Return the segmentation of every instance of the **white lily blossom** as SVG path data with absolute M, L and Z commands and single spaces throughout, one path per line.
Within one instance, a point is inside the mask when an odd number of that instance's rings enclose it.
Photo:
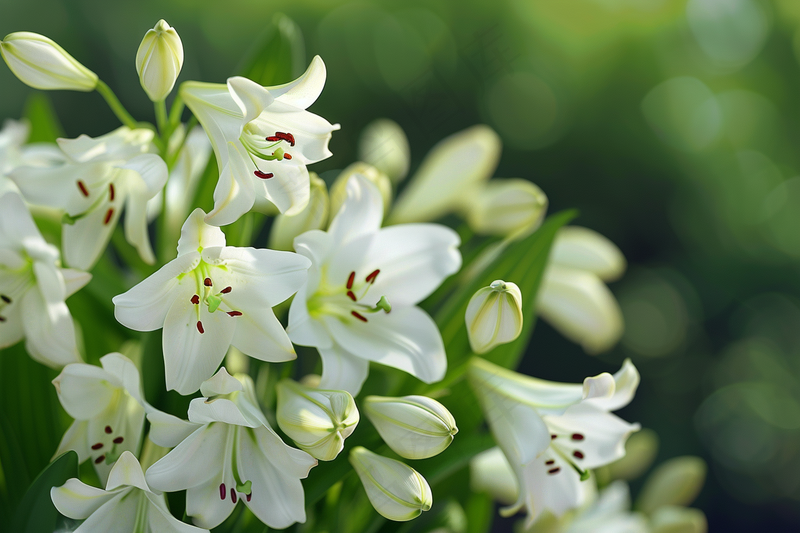
M 174 28 L 162 18 L 153 28 L 147 31 L 140 44 L 136 57 L 136 66 L 141 85 L 151 100 L 155 102 L 163 101 L 172 90 L 183 65 L 184 53 L 181 40 Z
M 403 370 L 428 383 L 440 380 L 444 375 L 447 363 L 442 339 L 434 320 L 416 305 L 438 287 L 444 279 L 460 268 L 459 237 L 452 229 L 437 224 L 409 224 L 380 229 L 383 212 L 383 201 L 377 188 L 364 177 L 355 175 L 348 182 L 347 199 L 327 231 L 310 231 L 296 238 L 294 244 L 296 251 L 312 260 L 308 281 L 298 292 L 291 305 L 287 332 L 296 344 L 316 347 L 321 354 L 323 366 L 320 388 L 347 391 L 356 396 L 368 374 L 368 362 L 373 361 Z
M 120 353 L 110 353 L 100 359 L 101 367 L 80 363 L 67 365 L 53 381 L 61 404 L 70 416 L 75 419 L 64 435 L 56 452 L 56 456 L 68 450 L 73 450 L 78 454 L 79 462 L 91 459 L 100 479 L 105 481 L 113 464 L 125 450 L 138 454 L 145 418 L 146 405 L 141 387 L 139 372 L 131 361 Z
M 310 172 L 310 198 L 308 203 L 302 211 L 294 215 L 280 214 L 276 216 L 270 232 L 269 248 L 279 250 L 293 250 L 293 244 L 294 238 L 308 231 L 325 228 L 329 220 L 330 204 L 328 191 L 324 181 L 314 172 Z
M 639 374 L 629 359 L 615 375 L 605 373 L 585 379 L 583 384 L 567 384 L 546 381 L 522 375 L 474 357 L 468 366 L 468 380 L 482 407 L 493 435 L 515 472 L 520 489 L 516 503 L 504 512 L 511 514 L 524 507 L 528 515 L 526 524 L 530 526 L 545 510 L 558 516 L 587 502 L 589 470 L 606 465 L 624 456 L 626 438 L 639 428 L 639 424 L 630 424 L 609 412 L 629 404 L 639 383 Z
M 403 180 L 408 172 L 410 161 L 410 150 L 408 140 L 402 128 L 394 121 L 387 119 L 377 119 L 365 127 L 360 136 L 358 148 L 358 159 L 373 166 L 388 177 L 395 184 Z
M 184 82 L 179 93 L 206 131 L 214 148 L 220 171 L 220 177 L 214 193 L 215 208 L 207 215 L 207 222 L 218 226 L 230 224 L 252 208 L 257 199 L 270 201 L 283 213 L 291 215 L 298 213 L 306 206 L 309 198 L 309 178 L 306 166 L 332 156 L 327 146 L 332 134 L 340 125 L 332 125 L 324 119 L 305 110 L 319 97 L 325 82 L 326 72 L 322 59 L 316 55 L 305 74 L 290 83 L 273 87 L 264 87 L 244 77 L 232 77 L 224 84 Z
M 300 448 L 319 460 L 332 461 L 343 449 L 345 439 L 353 433 L 360 419 L 359 413 L 352 395 L 346 391 L 324 390 L 305 386 L 286 378 L 277 384 L 277 408 L 276 417 L 281 430 L 289 436 Z
M 108 134 L 95 138 L 82 135 L 75 139 L 57 139 L 63 156 L 60 164 L 49 166 L 24 166 L 14 169 L 10 174 L 29 203 L 64 209 L 68 219 L 63 225 L 63 251 L 65 261 L 71 266 L 87 270 L 91 268 L 106 248 L 123 208 L 127 210 L 124 225 L 126 239 L 134 246 L 144 261 L 152 265 L 155 261 L 147 230 L 146 203 L 163 188 L 168 176 L 167 165 L 154 151 L 154 131 L 147 129 L 131 129 L 123 126 Z
M 365 413 L 386 444 L 401 457 L 408 459 L 425 459 L 439 454 L 451 444 L 458 429 L 451 413 L 440 403 L 434 399 L 418 395 L 400 397 L 391 397 L 369 396 L 364 400 L 363 406 Z
M 177 446 L 147 470 L 146 479 L 153 488 L 165 491 L 187 490 L 187 513 L 197 525 L 211 529 L 222 523 L 240 499 L 269 528 L 282 529 L 296 522 L 305 522 L 305 508 L 303 488 L 300 479 L 304 479 L 318 462 L 306 452 L 287 446 L 272 429 L 258 406 L 252 381 L 247 375 L 230 376 L 223 367 L 215 376 L 202 384 L 201 393 L 204 397 L 192 400 L 188 411 L 189 423 L 158 411 L 147 414 L 152 426 L 150 438 L 161 446 Z
M 403 462 L 381 456 L 370 451 L 363 447 L 359 446 L 350 451 L 349 460 L 361 480 L 370 501 L 376 511 L 387 519 L 395 521 L 407 521 L 417 517 L 424 511 L 430 510 L 433 502 L 431 489 L 424 477 Z
M 78 270 L 61 268 L 58 250 L 43 239 L 21 197 L 11 184 L 0 193 L 0 348 L 8 347 L 25 338 L 27 352 L 36 360 L 54 368 L 59 368 L 67 364 L 81 361 L 76 342 L 75 327 L 65 300 L 89 282 L 92 275 Z
M 51 39 L 42 35 L 30 32 L 16 32 L 8 35 L 0 42 L 0 54 L 12 72 L 24 83 L 36 89 L 47 90 L 61 89 L 83 91 L 91 91 L 96 88 L 98 81 L 97 75 L 85 67 Z
M 330 212 L 332 217 L 337 214 L 347 197 L 347 184 L 352 176 L 358 174 L 368 179 L 380 191 L 383 202 L 384 213 L 388 212 L 391 206 L 392 196 L 392 186 L 391 182 L 386 174 L 371 165 L 361 162 L 357 162 L 348 166 L 338 175 L 331 188 L 330 193 Z
M 587 353 L 596 354 L 610 349 L 622 336 L 624 325 L 619 305 L 605 283 L 619 278 L 626 269 L 626 261 L 620 250 L 609 240 L 593 230 L 574 226 L 568 226 L 559 230 L 552 248 L 548 265 L 545 271 L 537 298 L 537 311 L 540 316 L 566 337 L 582 346 Z
M 71 478 L 62 486 L 52 488 L 50 492 L 52 501 L 57 510 L 63 515 L 76 520 L 85 520 L 74 533 L 112 532 L 119 533 L 199 533 L 208 531 L 182 522 L 170 514 L 163 494 L 157 494 L 151 490 L 146 481 L 140 464 L 130 452 L 125 451 L 111 470 L 105 490 L 99 489 L 86 484 L 76 478 Z
M 529 234 L 540 226 L 545 216 L 548 205 L 548 198 L 538 186 L 526 179 L 494 179 L 481 186 L 472 189 L 468 207 L 465 214 L 466 219 L 471 229 L 480 234 L 517 237 Z
M 488 352 L 496 346 L 514 341 L 520 335 L 523 326 L 522 297 L 521 291 L 515 283 L 495 280 L 489 286 L 478 290 L 469 301 L 465 315 L 468 337 L 472 351 L 480 354 Z
M 6 175 L 18 166 L 25 165 L 41 166 L 50 164 L 54 160 L 60 157 L 59 151 L 55 145 L 48 143 L 25 144 L 30 132 L 30 126 L 27 120 L 9 120 L 3 122 L 3 127 L 0 131 L 0 177 Z
M 565 533 L 652 533 L 645 517 L 641 513 L 631 512 L 631 505 L 629 489 L 626 483 L 622 481 L 615 481 L 606 487 L 587 505 L 567 520 L 561 530 Z
M 185 395 L 195 392 L 217 369 L 231 345 L 250 356 L 267 362 L 281 362 L 296 358 L 296 354 L 287 334 L 271 309 L 297 291 L 306 280 L 310 260 L 297 254 L 270 250 L 226 246 L 225 236 L 221 230 L 204 222 L 205 213 L 198 207 L 183 224 L 178 247 L 178 257 L 125 293 L 114 297 L 115 316 L 121 324 L 138 331 L 152 331 L 163 327 L 162 345 L 165 362 L 167 388 Z

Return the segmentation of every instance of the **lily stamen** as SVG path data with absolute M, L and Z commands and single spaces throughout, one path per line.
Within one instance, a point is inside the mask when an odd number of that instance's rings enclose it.
M 89 197 L 89 192 L 85 184 L 80 180 L 78 180 L 77 183 L 78 187 L 83 195 L 85 197 Z
M 104 218 L 103 223 L 104 225 L 108 225 L 112 217 L 114 212 L 114 208 L 109 208 Z

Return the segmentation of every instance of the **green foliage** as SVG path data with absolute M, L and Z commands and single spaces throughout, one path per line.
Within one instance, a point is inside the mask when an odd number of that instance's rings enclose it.
M 51 488 L 63 485 L 69 479 L 78 476 L 78 455 L 73 451 L 68 451 L 57 458 L 37 477 L 23 498 L 15 516 L 11 530 L 18 533 L 38 533 L 55 531 L 61 516 L 54 506 L 50 496 Z
M 29 143 L 54 142 L 60 137 L 64 137 L 64 132 L 51 101 L 47 94 L 40 92 L 32 92 L 26 101 L 24 108 L 23 117 L 29 121 L 31 128 L 28 140 Z
M 305 66 L 305 49 L 302 33 L 299 26 L 287 16 L 281 13 L 276 13 L 271 22 L 244 61 L 242 67 L 238 70 L 241 75 L 263 85 L 268 86 L 286 83 L 294 79 L 302 73 Z

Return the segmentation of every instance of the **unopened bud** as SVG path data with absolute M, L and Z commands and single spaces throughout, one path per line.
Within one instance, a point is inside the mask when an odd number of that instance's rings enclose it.
M 365 413 L 389 447 L 399 455 L 408 459 L 423 459 L 435 456 L 443 451 L 449 446 L 458 430 L 454 418 L 442 404 L 428 397 L 415 395 L 396 398 L 373 396 L 366 397 L 363 405 Z
M 163 101 L 172 90 L 181 70 L 184 58 L 183 46 L 180 38 L 175 29 L 162 19 L 156 24 L 154 28 L 147 31 L 139 47 L 136 57 L 136 66 L 141 85 L 151 100 L 155 102 Z
M 608 465 L 609 474 L 612 479 L 621 479 L 630 481 L 636 479 L 649 469 L 656 457 L 659 446 L 659 442 L 657 434 L 653 430 L 647 429 L 643 429 L 638 432 L 634 433 L 628 440 L 625 445 L 626 452 L 624 457 L 615 462 Z
M 331 219 L 336 215 L 347 197 L 347 183 L 352 175 L 358 174 L 363 176 L 377 187 L 383 200 L 384 210 L 384 214 L 388 212 L 392 199 L 392 192 L 391 183 L 388 177 L 383 173 L 374 167 L 362 162 L 357 162 L 350 165 L 341 172 L 332 186 L 330 192 L 330 207 Z
M 310 172 L 310 196 L 307 206 L 300 212 L 294 215 L 280 214 L 276 216 L 270 235 L 269 249 L 293 251 L 293 239 L 307 231 L 324 228 L 327 223 L 330 203 L 326 186 L 324 182 L 316 173 Z
M 626 260 L 619 248 L 606 237 L 591 229 L 578 226 L 567 226 L 559 229 L 550 253 L 550 262 L 558 265 L 591 272 L 604 281 L 613 281 L 619 278 L 624 272 L 626 268 Z
M 417 517 L 424 511 L 430 510 L 433 501 L 430 487 L 425 479 L 416 471 L 400 461 L 383 457 L 359 446 L 351 450 L 349 458 L 351 464 L 360 478 L 370 501 L 377 512 L 389 520 L 398 521 L 407 521 Z
M 523 323 L 522 302 L 522 296 L 517 284 L 496 279 L 489 287 L 485 287 L 477 291 L 471 299 L 468 305 L 465 316 L 469 341 L 473 351 L 480 354 L 488 352 L 496 346 L 515 340 L 521 332 Z
M 663 506 L 683 506 L 691 504 L 701 490 L 704 483 L 707 470 L 706 464 L 701 458 L 692 456 L 684 456 L 671 459 L 658 466 L 647 479 L 637 502 L 638 509 L 647 514 L 651 513 Z
M 706 533 L 708 528 L 707 520 L 703 512 L 698 509 L 673 506 L 662 507 L 655 511 L 651 517 L 650 524 L 650 531 L 653 533 Z
M 358 152 L 359 159 L 373 166 L 381 172 L 388 176 L 392 183 L 397 183 L 407 176 L 410 159 L 410 151 L 407 138 L 402 128 L 396 123 L 388 119 L 378 119 L 369 124 L 362 132 L 359 143 Z
M 354 430 L 360 418 L 353 397 L 347 391 L 320 390 L 304 386 L 286 378 L 277 385 L 277 420 L 280 427 L 300 448 L 319 460 L 331 461 L 343 450 L 345 440 Z
M 16 32 L 8 35 L 0 43 L 0 53 L 11 71 L 24 83 L 36 89 L 49 90 L 66 90 L 91 91 L 96 88 L 98 81 L 97 75 L 85 67 L 51 39 L 39 34 L 28 32 Z
M 521 179 L 494 179 L 479 187 L 470 190 L 472 197 L 467 209 L 466 218 L 471 228 L 477 233 L 504 236 L 530 233 L 540 226 L 546 213 L 548 205 L 548 198 L 539 187 L 529 181 Z

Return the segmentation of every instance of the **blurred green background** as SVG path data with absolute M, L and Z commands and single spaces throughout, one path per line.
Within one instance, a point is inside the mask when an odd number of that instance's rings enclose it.
M 98 0 L 1 0 L 0 35 L 27 29 L 50 36 L 110 85 L 135 117 L 153 120 L 153 108 L 138 83 L 133 59 L 142 35 L 162 17 L 179 31 L 187 55 L 180 80 L 222 81 L 241 70 L 268 34 L 277 11 L 296 21 L 305 45 L 305 59 L 286 68 L 297 75 L 312 56 L 319 53 L 328 65 L 328 85 L 312 111 L 342 125 L 330 144 L 335 156 L 313 167 L 318 172 L 343 168 L 356 158 L 358 136 L 365 125 L 380 116 L 396 120 L 409 135 L 413 169 L 437 140 L 476 123 L 487 123 L 503 137 L 504 151 L 497 176 L 530 178 L 548 194 L 552 212 L 576 206 L 581 214 L 575 223 L 598 230 L 620 246 L 631 266 L 622 280 L 612 285 L 627 320 L 622 344 L 607 354 L 592 358 L 540 322 L 521 370 L 543 378 L 571 381 L 617 367 L 626 356 L 632 358 L 644 377 L 637 398 L 621 415 L 656 431 L 660 438 L 659 460 L 686 454 L 703 456 L 711 466 L 708 481 L 695 505 L 706 511 L 711 531 L 797 531 L 800 526 L 800 163 L 796 148 L 800 131 L 800 0 L 661 0 L 329 1 L 195 0 L 106 2 Z M 97 93 L 50 93 L 67 136 L 104 134 L 119 125 Z M 0 118 L 18 118 L 32 91 L 0 67 Z

